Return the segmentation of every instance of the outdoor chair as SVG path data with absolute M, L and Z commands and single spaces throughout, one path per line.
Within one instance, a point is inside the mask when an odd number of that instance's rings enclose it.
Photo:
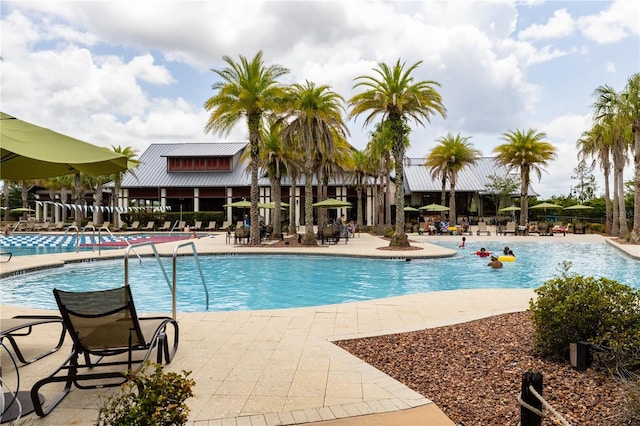
M 190 227 L 190 230 L 195 231 L 193 230 L 198 230 L 198 231 L 202 229 L 202 221 L 195 221 L 194 225 Z
M 237 226 L 235 229 L 234 240 L 235 244 L 246 242 L 244 243 L 248 243 L 249 239 L 249 235 L 250 233 L 249 228 L 245 228 L 242 224 L 242 226 Z
M 576 234 L 586 234 L 585 225 L 583 222 L 576 222 L 574 225 L 573 229 L 573 233 Z
M 506 226 L 503 231 L 503 235 L 511 234 L 516 235 L 516 223 L 514 222 L 507 222 Z
M 182 231 L 185 230 L 186 226 L 186 221 L 179 221 L 178 224 L 178 228 L 177 226 L 178 231 Z
M 99 230 L 102 230 L 109 231 L 110 223 L 109 221 L 105 221 L 107 222 L 103 222 L 102 225 L 95 227 Z
M 61 314 L 63 322 L 73 341 L 72 351 L 60 367 L 47 377 L 36 382 L 31 389 L 31 396 L 36 414 L 42 417 L 50 413 L 69 393 L 73 384 L 79 389 L 91 389 L 118 386 L 125 382 L 127 372 L 135 367 L 140 371 L 155 349 L 157 363 L 162 364 L 163 360 L 170 364 L 178 347 L 178 324 L 174 319 L 167 317 L 154 317 L 138 318 L 129 285 L 109 290 L 82 292 L 70 292 L 54 289 L 53 292 Z M 64 388 L 45 408 L 38 395 L 41 388 L 52 383 L 64 383 Z M 171 333 L 173 342 L 169 342 Z
M 216 221 L 210 221 L 205 230 L 209 231 L 213 231 L 216 230 Z
M 477 235 L 485 234 L 489 236 L 491 235 L 491 232 L 488 230 L 486 222 L 478 222 L 478 228 L 476 232 L 476 236 Z
M 135 231 L 139 230 L 140 222 L 138 221 L 134 221 L 127 229 L 127 231 Z
M 1 325 L 0 336 L 0 342 L 7 338 L 16 356 L 21 363 L 25 364 L 29 364 L 55 352 L 60 349 L 64 341 L 65 335 L 65 328 L 61 316 L 39 316 L 23 315 L 10 318 L 4 318 L 0 320 Z M 54 324 L 58 322 L 61 327 L 61 333 L 57 345 L 53 348 L 42 353 L 29 360 L 26 359 L 15 338 L 29 336 L 32 332 L 34 327 L 47 324 Z
M 86 232 L 84 231 L 89 230 L 95 231 L 96 229 L 93 222 L 91 221 L 90 221 L 83 227 L 82 228 L 82 232 Z
M 231 224 L 231 222 L 229 221 L 223 221 L 222 227 L 219 229 L 224 230 L 228 230 Z
M 157 229 L 160 231 L 169 231 L 171 228 L 171 221 L 165 221 L 163 225 L 159 228 Z
M 141 229 L 141 230 L 146 231 L 151 231 L 153 230 L 155 225 L 155 221 L 149 221 L 146 226 Z
M 542 236 L 553 236 L 553 234 L 552 227 L 550 227 L 548 222 L 540 222 L 538 226 L 539 235 Z
M 51 224 L 48 229 L 50 231 L 61 231 L 64 229 L 65 223 L 64 221 L 60 221 L 53 224 Z

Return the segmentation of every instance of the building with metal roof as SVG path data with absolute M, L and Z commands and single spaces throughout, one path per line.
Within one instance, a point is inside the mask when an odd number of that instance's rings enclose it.
M 124 177 L 118 205 L 125 206 L 150 204 L 182 211 L 227 211 L 227 217 L 231 218 L 232 211 L 223 205 L 250 197 L 250 175 L 245 164 L 239 159 L 249 143 L 245 142 L 222 143 L 195 143 L 151 144 L 139 158 L 140 165 Z M 493 157 L 482 157 L 475 164 L 462 169 L 458 175 L 456 191 L 457 216 L 493 215 L 496 211 L 495 201 L 487 191 L 487 185 L 491 180 L 491 175 L 507 176 L 507 169 L 497 164 Z M 434 179 L 421 158 L 407 158 L 405 162 L 404 187 L 407 205 L 418 206 L 440 202 L 442 184 L 440 179 Z M 329 184 L 329 197 L 352 201 L 356 205 L 356 192 L 349 175 L 333 177 Z M 300 180 L 291 194 L 289 178 L 284 176 L 282 184 L 282 200 L 297 205 L 297 216 L 301 217 L 299 210 L 304 206 L 304 181 Z M 364 198 L 365 224 L 371 224 L 374 203 L 373 191 L 368 190 Z M 271 188 L 269 180 L 264 176 L 259 180 L 260 190 L 260 202 L 271 202 Z M 353 209 L 347 213 L 355 218 L 356 213 Z M 318 182 L 314 181 L 314 200 Z M 531 195 L 537 194 L 530 189 Z

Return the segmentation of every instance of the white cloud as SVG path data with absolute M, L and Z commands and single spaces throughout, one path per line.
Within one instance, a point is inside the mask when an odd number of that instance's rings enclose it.
M 636 36 L 640 35 L 640 3 L 635 0 L 614 0 L 609 8 L 595 15 L 586 16 L 578 19 L 578 25 L 584 36 L 598 43 L 602 44 L 613 43 L 629 36 Z
M 522 40 L 542 40 L 546 39 L 567 37 L 573 33 L 575 25 L 574 21 L 566 9 L 560 9 L 555 11 L 552 17 L 544 24 L 534 24 L 520 32 L 518 38 Z

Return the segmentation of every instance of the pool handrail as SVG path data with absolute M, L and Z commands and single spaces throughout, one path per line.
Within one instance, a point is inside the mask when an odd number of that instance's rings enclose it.
M 174 247 L 173 256 L 173 265 L 172 279 L 173 283 L 172 304 L 172 314 L 174 319 L 176 319 L 177 291 L 177 254 L 179 249 L 188 245 L 192 246 L 193 253 L 196 263 L 203 285 L 205 292 L 206 305 L 206 309 L 208 312 L 209 304 L 209 295 L 208 288 L 206 282 L 199 260 L 196 247 L 194 241 L 187 241 L 179 244 Z
M 154 256 L 157 260 L 161 270 L 169 287 L 170 291 L 174 291 L 161 259 L 159 254 L 153 242 L 149 241 L 133 245 L 129 245 L 125 250 L 124 257 L 124 285 L 127 286 L 129 285 L 129 271 L 128 269 L 129 251 L 133 249 L 135 253 L 135 248 L 141 246 L 150 245 L 154 254 Z M 141 263 L 142 260 L 138 254 L 138 256 Z
M 101 254 L 101 230 L 105 228 L 99 228 L 98 231 L 98 254 Z M 121 238 L 129 247 L 133 247 L 130 242 L 127 238 Z M 135 250 L 135 248 L 132 249 L 140 261 L 141 262 L 142 261 L 141 257 Z M 111 232 L 108 228 L 106 230 L 111 237 L 115 239 L 117 238 L 111 233 Z M 93 238 L 92 240 L 92 246 L 93 244 Z

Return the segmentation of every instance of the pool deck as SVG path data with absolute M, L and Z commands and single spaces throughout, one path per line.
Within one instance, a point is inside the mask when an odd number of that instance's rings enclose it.
M 312 424 L 352 426 L 394 424 L 421 425 L 455 425 L 430 400 L 332 344 L 336 340 L 411 331 L 463 322 L 498 314 L 526 310 L 534 290 L 511 290 L 497 289 L 436 292 L 351 303 L 304 308 L 251 311 L 194 313 L 178 313 L 180 328 L 180 347 L 173 362 L 165 368 L 171 371 L 191 370 L 195 382 L 195 397 L 186 401 L 191 410 L 189 425 L 271 425 Z M 413 245 L 423 250 L 401 251 L 378 250 L 388 245 L 387 241 L 365 233 L 342 244 L 310 248 L 270 247 L 253 248 L 228 244 L 224 232 L 188 241 L 194 243 L 199 253 L 296 253 L 404 258 L 449 256 L 454 252 L 429 243 L 437 241 L 460 241 L 461 236 L 410 236 Z M 74 390 L 48 417 L 40 418 L 32 414 L 26 417 L 32 425 L 92 424 L 96 422 L 98 397 L 110 394 L 113 390 Z M 466 236 L 467 244 L 473 241 L 500 242 L 532 241 L 563 242 L 608 242 L 640 260 L 640 246 L 619 245 L 598 235 L 574 235 L 547 237 L 496 236 L 493 231 L 491 236 Z M 0 274 L 7 275 L 22 269 L 51 267 L 66 262 L 98 257 L 96 253 L 70 253 L 55 255 L 14 257 L 10 262 L 0 263 Z M 35 363 L 20 367 L 20 390 L 28 390 L 35 381 L 53 371 L 67 355 L 70 342 L 68 337 L 62 350 Z M 42 335 L 31 338 L 22 346 L 34 353 L 56 343 L 55 330 L 41 330 Z M 1 305 L 2 317 L 32 313 L 57 313 L 5 305 Z M 11 386 L 16 379 L 7 354 L 2 352 L 3 379 Z M 101 253 L 102 258 L 122 258 L 124 250 L 108 250 Z M 158 245 L 158 252 L 171 255 L 177 242 Z M 179 252 L 189 253 L 189 247 L 182 247 Z

